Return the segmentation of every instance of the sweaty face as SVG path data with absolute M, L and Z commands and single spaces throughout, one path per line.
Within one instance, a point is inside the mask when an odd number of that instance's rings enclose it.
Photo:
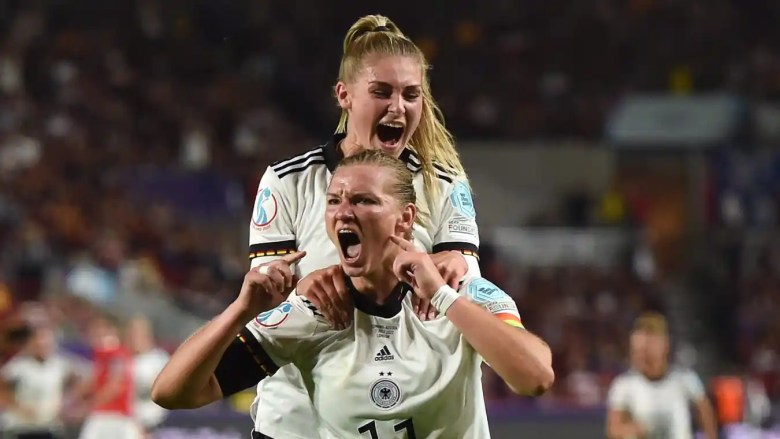
M 390 235 L 402 236 L 411 228 L 414 218 L 414 205 L 401 206 L 391 192 L 394 181 L 391 171 L 380 167 L 368 165 L 353 165 L 337 169 L 327 191 L 326 225 L 329 237 L 339 250 L 341 264 L 346 274 L 351 277 L 361 277 L 380 272 L 388 261 L 392 261 L 394 246 L 389 240 Z
M 422 70 L 420 63 L 414 58 L 403 56 L 388 56 L 372 55 L 363 59 L 363 67 L 351 84 L 340 83 L 337 87 L 340 105 L 349 113 L 347 143 L 367 149 L 378 149 L 398 157 L 419 125 L 422 111 L 422 96 L 421 92 Z

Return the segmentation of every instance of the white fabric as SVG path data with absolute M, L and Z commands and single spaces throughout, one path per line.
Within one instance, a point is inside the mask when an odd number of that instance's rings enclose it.
M 699 377 L 691 370 L 673 368 L 662 379 L 651 381 L 638 371 L 633 370 L 623 373 L 614 380 L 610 387 L 607 402 L 609 408 L 627 412 L 633 420 L 644 426 L 649 432 L 647 439 L 692 439 L 690 408 L 691 403 L 699 400 L 705 396 L 705 390 Z
M 131 418 L 114 413 L 104 412 L 98 412 L 90 415 L 86 420 L 82 427 L 79 437 L 79 439 L 142 439 L 143 437 L 141 429 L 137 423 Z
M 145 428 L 150 429 L 160 424 L 166 418 L 168 411 L 154 403 L 151 399 L 151 389 L 155 379 L 168 362 L 169 356 L 167 352 L 159 348 L 155 348 L 147 352 L 135 356 L 133 372 L 134 376 L 134 387 L 135 393 L 133 409 L 136 420 Z
M 296 264 L 296 274 L 301 278 L 315 270 L 337 264 L 339 260 L 337 250 L 328 237 L 325 226 L 326 190 L 332 176 L 325 163 L 324 147 L 320 147 L 267 168 L 261 180 L 249 228 L 249 245 L 294 241 L 297 251 L 307 251 L 307 256 Z M 285 366 L 273 376 L 261 381 L 250 411 L 257 431 L 275 438 L 310 439 L 316 436 L 318 425 L 298 370 L 291 366 Z M 423 173 L 415 172 L 414 181 L 419 206 L 426 206 L 431 218 L 426 228 L 415 226 L 413 233 L 415 244 L 419 249 L 430 252 L 436 244 L 464 243 L 479 246 L 479 236 L 475 216 L 469 209 L 470 197 L 464 193 L 466 182 L 441 175 L 437 180 L 441 196 L 436 205 L 430 206 L 423 189 Z M 475 256 L 465 256 L 469 269 L 467 276 L 480 276 L 478 261 Z M 277 259 L 279 256 L 252 257 L 251 267 Z M 419 160 L 413 154 L 406 162 L 414 172 L 419 169 Z
M 447 285 L 444 285 L 438 289 L 431 299 L 431 303 L 436 309 L 440 314 L 445 314 L 449 308 L 460 296 L 457 291 L 456 291 Z
M 319 437 L 330 439 L 361 436 L 361 431 L 375 430 L 379 437 L 397 437 L 397 431 L 413 428 L 417 438 L 438 438 L 485 439 L 490 437 L 481 383 L 481 358 L 468 343 L 457 328 L 444 316 L 425 323 L 414 314 L 408 292 L 399 312 L 393 317 L 379 317 L 355 310 L 353 326 L 341 331 L 333 330 L 322 317 L 314 313 L 310 304 L 299 296 L 293 296 L 278 308 L 270 328 L 267 320 L 253 321 L 246 325 L 276 365 L 293 364 L 301 371 L 308 394 L 321 421 Z M 474 278 L 463 283 L 458 293 L 496 314 L 511 314 L 519 317 L 513 300 L 499 289 L 482 278 Z
M 63 392 L 66 380 L 73 372 L 69 361 L 65 358 L 55 354 L 43 362 L 21 353 L 9 361 L 0 372 L 1 379 L 13 385 L 15 402 L 33 413 L 16 412 L 12 410 L 6 411 L 3 415 L 5 428 L 11 431 L 55 430 L 61 427 L 59 416 L 63 401 Z

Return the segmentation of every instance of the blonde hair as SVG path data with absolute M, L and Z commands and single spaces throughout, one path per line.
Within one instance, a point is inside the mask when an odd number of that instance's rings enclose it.
M 366 57 L 374 54 L 404 56 L 415 58 L 421 64 L 422 74 L 421 94 L 422 100 L 422 113 L 420 123 L 410 140 L 409 147 L 417 153 L 421 162 L 425 192 L 430 203 L 439 195 L 438 186 L 434 184 L 436 177 L 435 162 L 456 176 L 466 178 L 465 172 L 454 146 L 454 138 L 445 126 L 442 112 L 434 100 L 431 92 L 428 74 L 429 66 L 423 52 L 389 19 L 381 15 L 367 15 L 357 20 L 349 29 L 343 42 L 343 54 L 339 69 L 338 81 L 351 84 L 362 68 L 362 63 Z M 347 131 L 348 115 L 343 109 L 336 132 L 343 133 Z
M 644 332 L 650 334 L 668 336 L 668 326 L 666 318 L 660 313 L 652 311 L 647 311 L 638 316 L 634 323 L 633 332 Z

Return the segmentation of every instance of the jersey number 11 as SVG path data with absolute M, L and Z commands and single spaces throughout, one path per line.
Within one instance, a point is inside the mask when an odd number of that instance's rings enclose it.
M 407 439 L 416 439 L 416 435 L 414 431 L 413 423 L 411 418 L 410 418 L 399 423 L 394 426 L 394 431 L 399 432 L 406 429 L 407 435 Z M 376 427 L 376 421 L 372 421 L 363 425 L 358 428 L 358 432 L 362 434 L 366 432 L 370 434 L 370 439 L 380 439 L 377 432 Z

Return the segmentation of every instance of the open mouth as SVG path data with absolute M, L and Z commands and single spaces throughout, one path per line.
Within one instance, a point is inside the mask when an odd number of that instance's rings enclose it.
M 404 133 L 404 126 L 397 124 L 391 124 L 379 123 L 376 129 L 377 136 L 382 143 L 390 145 L 394 145 L 398 143 L 401 139 Z
M 355 231 L 347 229 L 342 229 L 338 231 L 338 238 L 342 254 L 346 262 L 355 262 L 360 256 L 362 248 L 359 236 Z

